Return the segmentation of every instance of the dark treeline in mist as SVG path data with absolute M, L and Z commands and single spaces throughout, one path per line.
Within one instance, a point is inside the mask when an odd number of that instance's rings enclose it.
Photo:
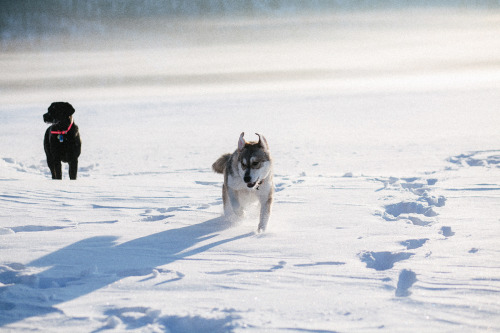
M 305 1 L 301 0 L 88 0 L 84 1 L 76 0 L 0 0 L 0 39 L 5 40 L 14 39 L 18 37 L 30 37 L 34 38 L 49 34 L 58 33 L 69 34 L 102 32 L 111 28 L 117 22 L 126 19 L 180 18 L 197 18 L 223 16 L 228 17 L 243 15 L 248 16 L 258 16 L 262 15 L 279 16 L 312 12 L 321 13 L 326 11 L 367 10 L 389 8 L 424 7 L 452 7 L 500 8 L 500 0 L 415 0 L 309 0 Z

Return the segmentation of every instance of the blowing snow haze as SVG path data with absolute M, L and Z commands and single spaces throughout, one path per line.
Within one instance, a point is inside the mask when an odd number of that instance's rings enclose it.
M 318 15 L 323 16 L 360 12 L 364 12 L 376 18 L 378 11 L 414 9 L 451 9 L 458 10 L 473 9 L 484 10 L 500 8 L 500 0 L 480 1 L 461 1 L 457 0 L 441 1 L 391 1 L 387 0 L 369 1 L 339 1 L 317 0 L 308 1 L 292 0 L 173 0 L 157 1 L 149 0 L 99 1 L 49 0 L 45 1 L 27 0 L 12 1 L 2 0 L 0 15 L 0 44 L 5 51 L 20 46 L 42 48 L 59 46 L 65 48 L 72 47 L 91 48 L 108 46 L 168 46 L 187 41 L 182 38 L 191 33 L 202 33 L 197 39 L 187 38 L 192 42 L 214 43 L 225 37 L 224 41 L 241 42 L 240 37 L 259 38 L 259 33 L 256 29 L 266 29 L 278 24 L 289 24 L 289 30 L 295 30 L 298 18 L 309 17 L 309 25 L 322 20 Z M 337 17 L 333 28 L 345 28 L 359 23 L 356 18 Z M 377 19 L 367 24 L 385 24 Z M 196 21 L 204 21 L 203 25 L 195 25 Z

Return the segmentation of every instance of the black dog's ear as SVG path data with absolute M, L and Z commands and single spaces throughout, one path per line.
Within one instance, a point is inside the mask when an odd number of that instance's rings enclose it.
M 64 111 L 68 117 L 74 114 L 75 110 L 71 104 L 66 102 L 63 102 L 64 108 L 65 111 Z
M 70 103 L 64 102 L 54 102 L 49 106 L 48 111 L 51 114 L 56 118 L 60 119 L 63 118 L 72 116 L 74 114 L 75 110 Z

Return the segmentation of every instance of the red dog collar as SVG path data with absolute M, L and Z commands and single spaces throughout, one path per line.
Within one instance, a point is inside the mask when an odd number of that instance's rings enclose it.
M 73 121 L 72 121 L 69 126 L 67 130 L 65 131 L 51 131 L 51 134 L 63 134 L 61 135 L 67 134 L 70 130 L 73 124 Z

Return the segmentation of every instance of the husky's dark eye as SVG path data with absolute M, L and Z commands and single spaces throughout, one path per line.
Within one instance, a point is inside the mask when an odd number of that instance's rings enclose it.
M 254 162 L 253 161 L 251 165 L 252 167 L 253 168 L 258 168 L 260 164 L 259 162 L 255 161 Z
M 244 161 L 241 162 L 242 168 L 244 171 L 247 167 Z

